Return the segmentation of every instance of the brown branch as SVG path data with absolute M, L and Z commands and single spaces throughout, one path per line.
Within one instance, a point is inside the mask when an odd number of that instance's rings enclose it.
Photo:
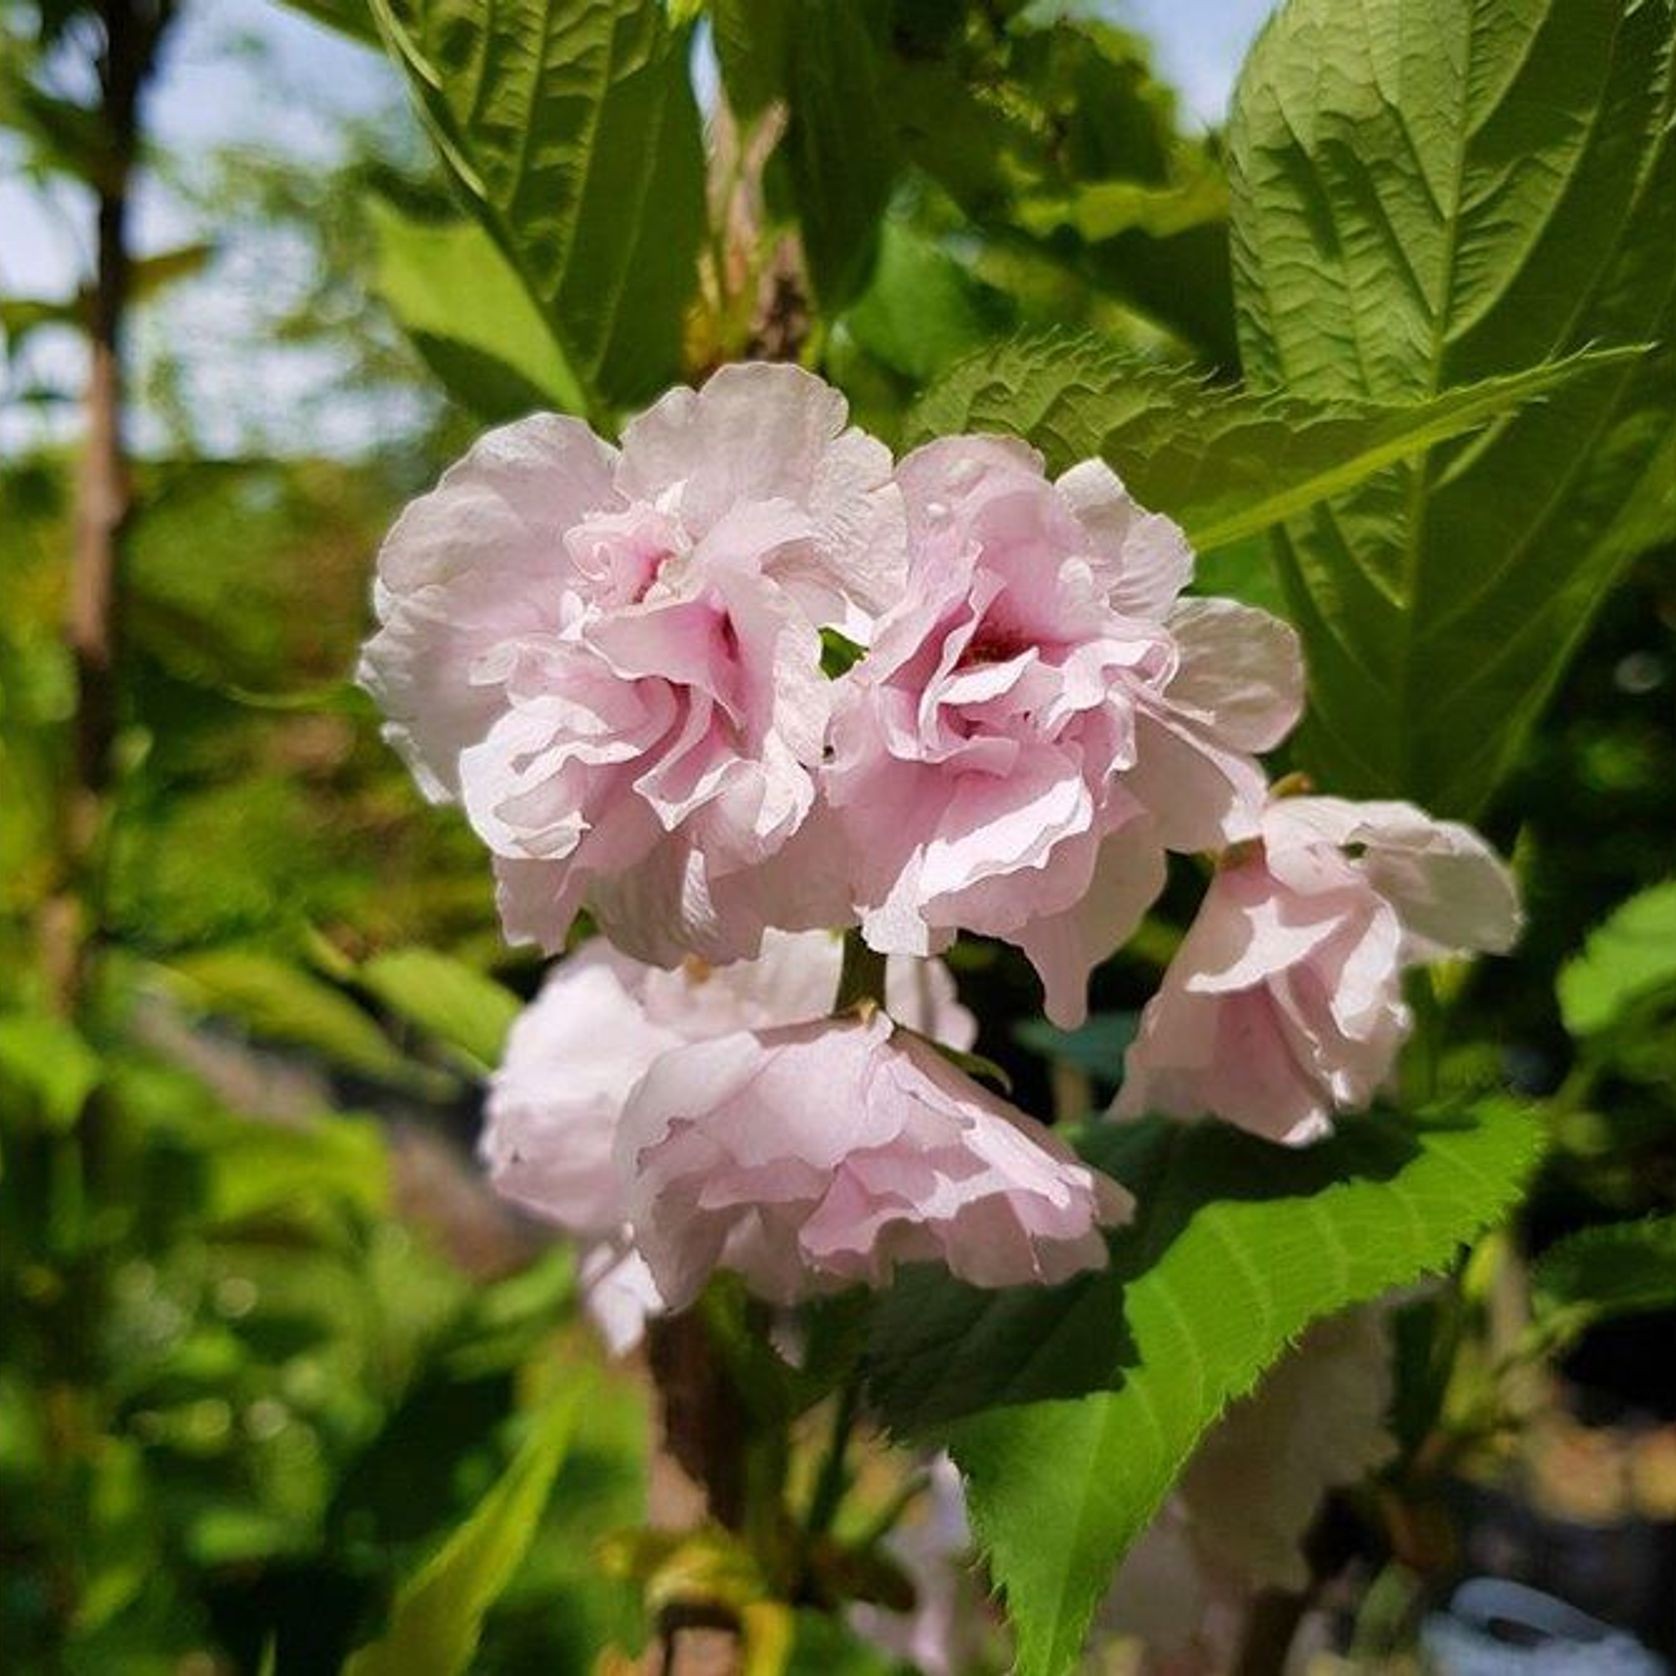
M 735 1533 L 745 1529 L 748 1492 L 744 1417 L 741 1400 L 698 1308 L 648 1323 L 647 1359 L 658 1392 L 661 1444 L 652 1455 L 649 1492 L 651 1524 L 662 1529 L 685 1530 L 710 1520 Z M 724 1604 L 682 1602 L 661 1613 L 656 1642 L 645 1663 L 646 1676 L 739 1676 L 744 1667 L 743 1633 L 737 1614 Z

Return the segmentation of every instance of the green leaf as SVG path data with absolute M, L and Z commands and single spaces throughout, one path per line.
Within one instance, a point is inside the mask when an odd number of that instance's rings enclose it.
M 0 1017 L 0 1081 L 26 1089 L 47 1128 L 63 1132 L 74 1126 L 89 1095 L 100 1083 L 103 1073 L 99 1057 L 70 1023 L 45 1014 L 23 1013 Z
M 1222 172 L 1207 167 L 1199 174 L 1179 183 L 1162 186 L 1127 180 L 1100 181 L 1077 186 L 1064 196 L 1026 199 L 1019 208 L 1020 222 L 1034 235 L 1045 237 L 1067 227 L 1089 242 L 1099 242 L 1136 230 L 1157 238 L 1167 238 L 1207 224 L 1220 224 L 1227 218 L 1228 190 Z
M 1469 443 L 1437 449 L 1288 525 L 1276 548 L 1309 658 L 1313 701 L 1302 745 L 1310 765 L 1345 794 L 1412 796 L 1442 815 L 1472 815 L 1504 775 L 1613 579 L 1656 529 L 1649 473 L 1667 473 L 1676 399 L 1676 23 L 1674 0 L 1388 0 L 1376 6 L 1288 0 L 1256 44 L 1239 82 L 1229 134 L 1236 283 L 1243 362 L 1253 387 L 1310 400 L 1422 401 L 1594 345 L 1651 344 L 1659 347 L 1598 371 Z
M 406 215 L 387 202 L 375 200 L 368 207 L 377 249 L 373 288 L 451 394 L 484 420 L 494 422 L 550 406 L 573 413 L 585 411 L 586 401 L 545 321 L 519 276 L 484 230 L 473 222 L 426 223 Z
M 1394 462 L 1489 423 L 1574 382 L 1635 359 L 1635 349 L 1581 354 L 1408 405 L 1347 400 L 1313 404 L 1217 388 L 1179 369 L 1165 368 L 1089 336 L 1026 336 L 964 360 L 927 393 L 910 420 L 914 437 L 998 429 L 1022 436 L 1041 449 L 1055 472 L 1095 454 L 1108 460 L 1144 505 L 1175 517 L 1201 552 L 1236 544 L 1386 471 Z
M 44 326 L 58 326 L 85 329 L 90 322 L 93 294 L 85 285 L 71 297 L 54 299 L 22 297 L 0 298 L 0 330 L 5 334 L 9 349 L 15 352 L 32 332 Z M 173 283 L 201 272 L 215 254 L 215 247 L 207 243 L 193 243 L 135 260 L 130 266 L 129 297 L 135 303 L 145 302 Z
M 834 313 L 864 289 L 876 255 L 878 230 L 899 170 L 899 158 L 882 98 L 880 65 L 867 14 L 873 9 L 857 0 L 803 0 L 790 43 L 787 92 L 791 117 L 785 143 L 810 278 L 824 310 Z
M 521 1007 L 517 997 L 494 980 L 462 962 L 432 949 L 413 947 L 377 955 L 358 968 L 358 982 L 390 1010 L 425 1033 L 460 1051 L 475 1070 L 488 1070 L 499 1063 L 506 1036 Z
M 595 417 L 656 394 L 680 374 L 683 314 L 697 282 L 696 256 L 705 218 L 703 161 L 698 116 L 689 79 L 685 37 L 670 27 L 660 0 L 509 0 L 489 8 L 465 0 L 371 0 L 381 28 L 408 77 L 440 150 L 468 203 L 516 269 L 548 324 Z
M 399 1590 L 385 1635 L 354 1653 L 344 1666 L 345 1676 L 456 1676 L 467 1669 L 478 1642 L 486 1614 L 512 1578 L 534 1538 L 554 1480 L 566 1454 L 586 1385 L 579 1380 L 564 1387 L 533 1420 L 532 1428 L 506 1472 L 467 1520 L 413 1579 Z
M 57 326 L 80 327 L 83 319 L 78 300 L 26 297 L 0 297 L 0 332 L 4 333 L 9 354 L 17 352 L 32 333 L 44 327 Z
M 1676 1309 L 1676 1216 L 1667 1215 L 1638 1221 L 1590 1228 L 1562 1239 L 1543 1253 L 1533 1266 L 1531 1280 L 1534 1330 L 1547 1342 L 1568 1340 L 1593 1323 L 1634 1315 Z
M 383 1131 L 376 1121 L 335 1114 L 297 1125 L 227 1118 L 214 1151 L 208 1152 L 204 1215 L 209 1223 L 233 1223 L 286 1210 L 315 1213 L 331 1203 L 372 1217 L 388 1212 L 390 1161 Z
M 936 241 L 905 220 L 891 216 L 882 225 L 876 266 L 866 291 L 843 317 L 843 327 L 865 351 L 919 387 L 1009 328 L 1015 312 L 1002 294 L 978 282 L 966 267 Z
M 70 175 L 94 187 L 111 182 L 116 165 L 110 139 L 97 109 L 58 95 L 32 82 L 25 73 L 14 43 L 1 37 L 7 50 L 0 58 L 0 128 L 10 129 L 24 136 L 40 165 Z
M 1135 1012 L 1092 1013 L 1082 1026 L 1070 1031 L 1061 1030 L 1043 1019 L 1033 1018 L 1021 1021 L 1014 1029 L 1015 1038 L 1026 1048 L 1048 1060 L 1062 1062 L 1110 1087 L 1120 1083 L 1125 1055 L 1137 1032 L 1139 1017 Z
M 1675 879 L 1642 892 L 1620 905 L 1587 939 L 1581 952 L 1561 967 L 1557 987 L 1563 1021 L 1573 1036 L 1590 1036 L 1612 1027 L 1640 1002 L 1676 986 L 1676 883 Z
M 305 1048 L 344 1068 L 382 1080 L 411 1083 L 416 1073 L 370 1017 L 344 995 L 295 965 L 255 949 L 231 947 L 178 956 L 162 971 L 175 991 L 204 1010 L 237 1019 L 256 1035 Z
M 132 301 L 148 300 L 174 283 L 201 273 L 215 256 L 217 247 L 212 243 L 199 241 L 176 247 L 138 259 L 132 264 L 129 279 L 129 294 Z M 84 306 L 91 306 L 91 293 L 84 293 Z
M 366 45 L 376 48 L 382 45 L 369 0 L 285 0 L 291 8 L 334 30 Z
M 1377 1116 L 1345 1123 L 1332 1141 L 1300 1153 L 1271 1146 L 1221 1125 L 1101 1125 L 1087 1136 L 1086 1154 L 1135 1192 L 1138 1219 L 1113 1237 L 1111 1267 L 1048 1291 L 981 1292 L 926 1269 L 907 1276 L 879 1305 L 869 1359 L 874 1395 L 895 1431 L 948 1446 L 967 1477 L 971 1515 L 1019 1634 L 1020 1669 L 1028 1676 L 1057 1676 L 1075 1661 L 1092 1612 L 1122 1554 L 1148 1523 L 1204 1431 L 1313 1320 L 1449 1265 L 1460 1247 L 1513 1204 L 1540 1151 L 1540 1130 L 1521 1106 L 1493 1100 L 1470 1110 L 1409 1121 Z
M 710 0 L 709 10 L 717 59 L 729 105 L 741 122 L 750 123 L 760 116 L 770 103 L 785 96 L 794 10 L 785 0 Z
M 835 628 L 825 627 L 820 630 L 822 672 L 828 679 L 837 680 L 864 657 L 864 648 Z

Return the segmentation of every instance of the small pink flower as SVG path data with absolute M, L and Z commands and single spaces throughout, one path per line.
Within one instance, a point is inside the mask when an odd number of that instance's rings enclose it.
M 718 1038 L 660 1056 L 631 1096 L 619 1130 L 617 1160 L 630 1185 L 630 1222 L 660 1290 L 673 1308 L 690 1303 L 717 1266 L 737 1271 L 759 1294 L 781 1303 L 855 1283 L 883 1285 L 898 1262 L 940 1261 L 958 1276 L 980 1286 L 1055 1283 L 1108 1258 L 1099 1228 L 1126 1218 L 1132 1203 L 1122 1189 L 1084 1166 L 1051 1132 L 969 1080 L 933 1047 L 876 1013 L 869 1019 L 831 1020 Z
M 489 1090 L 480 1150 L 495 1188 L 509 1200 L 564 1229 L 581 1243 L 580 1277 L 585 1301 L 614 1351 L 637 1343 L 645 1315 L 662 1311 L 656 1285 L 627 1233 L 628 1187 L 612 1155 L 624 1106 L 637 1082 L 661 1055 L 688 1043 L 734 1032 L 820 1018 L 831 1007 L 841 964 L 841 940 L 825 932 L 794 934 L 770 931 L 758 959 L 711 970 L 694 961 L 673 972 L 650 967 L 617 951 L 602 938 L 591 939 L 555 966 L 541 992 L 516 1020 Z M 972 1015 L 958 1003 L 952 979 L 941 962 L 896 958 L 887 965 L 886 996 L 895 1017 L 953 1047 L 968 1047 L 977 1033 Z
M 1164 850 L 1214 847 L 1254 831 L 1266 785 L 1254 753 L 1276 744 L 1297 717 L 1301 686 L 1296 638 L 1276 620 L 1226 601 L 1175 601 L 1193 560 L 1178 528 L 1138 509 L 1106 466 L 1090 460 L 1050 484 L 1034 451 L 1017 442 L 978 436 L 937 441 L 911 454 L 898 469 L 910 523 L 907 596 L 880 621 L 870 652 L 841 683 L 824 786 L 849 845 L 866 938 L 878 949 L 921 953 L 945 947 L 959 928 L 1004 938 L 1022 946 L 1043 976 L 1049 1016 L 1069 1026 L 1084 1015 L 1086 974 L 1128 935 L 1162 886 Z
M 689 951 L 720 961 L 754 953 L 765 923 L 842 923 L 850 911 L 840 878 L 820 892 L 818 868 L 769 864 L 784 857 L 812 812 L 830 705 L 817 628 L 832 623 L 858 638 L 901 587 L 902 515 L 887 449 L 846 424 L 843 397 L 800 369 L 757 364 L 723 368 L 700 391 L 674 390 L 626 428 L 620 455 L 576 421 L 542 415 L 491 433 L 400 519 L 381 551 L 375 603 L 382 627 L 365 649 L 360 677 L 389 717 L 386 729 L 431 797 L 458 798 L 494 855 L 507 934 L 556 949 L 584 904 L 620 946 L 656 964 L 675 965 Z
M 1216 1115 L 1275 1141 L 1299 1146 L 1329 1133 L 1332 1113 L 1367 1106 L 1386 1082 L 1412 1022 L 1400 992 L 1402 968 L 1449 953 L 1505 951 L 1520 927 L 1516 893 L 1504 865 L 1474 832 L 1453 823 L 1434 821 L 1409 804 L 1302 797 L 1276 800 L 1263 815 L 1260 836 L 1226 856 L 1131 1045 L 1115 1114 Z

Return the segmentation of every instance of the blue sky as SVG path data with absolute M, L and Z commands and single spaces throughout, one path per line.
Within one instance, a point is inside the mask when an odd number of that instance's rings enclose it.
M 269 0 L 190 0 L 147 113 L 163 154 L 179 159 L 187 175 L 208 152 L 234 143 L 281 149 L 305 157 L 330 148 L 334 114 L 400 113 L 401 94 L 393 71 L 377 57 Z M 1272 0 L 1110 0 L 1110 13 L 1154 39 L 1161 72 L 1181 90 L 1186 109 L 1205 124 L 1219 121 L 1237 68 Z M 0 149 L 0 295 L 49 295 L 66 293 L 85 269 L 85 209 L 67 197 L 48 204 L 13 177 L 13 158 Z M 187 355 L 206 402 L 235 401 L 240 392 L 214 364 L 237 346 L 247 355 L 269 286 L 231 253 L 190 287 L 191 310 L 172 303 L 155 311 L 152 329 L 187 339 Z M 146 182 L 136 206 L 136 246 L 143 251 L 162 249 L 203 234 L 186 201 L 163 181 Z M 39 357 L 36 370 L 72 386 L 78 377 L 74 343 L 66 339 Z M 262 369 L 263 406 L 272 407 L 271 377 L 290 384 L 309 375 L 305 364 Z M 230 427 L 214 446 L 235 446 Z

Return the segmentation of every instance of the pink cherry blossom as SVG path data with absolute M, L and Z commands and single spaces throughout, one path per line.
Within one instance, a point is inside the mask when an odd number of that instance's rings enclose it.
M 1070 1026 L 1084 1015 L 1087 972 L 1130 932 L 1162 886 L 1164 850 L 1212 848 L 1255 831 L 1266 784 L 1254 754 L 1277 743 L 1296 720 L 1302 685 L 1295 636 L 1272 618 L 1226 601 L 1176 601 L 1193 559 L 1176 526 L 1138 508 L 1104 464 L 1086 461 L 1051 484 L 1033 450 L 1004 438 L 970 437 L 930 443 L 898 468 L 909 520 L 909 567 L 906 597 L 881 620 L 869 653 L 840 683 L 825 790 L 848 841 L 866 938 L 877 949 L 921 953 L 942 948 L 961 927 L 1021 945 L 1043 976 L 1049 1016 Z
M 1081 1164 L 1050 1131 L 972 1082 L 930 1045 L 876 1012 L 865 1021 L 854 1017 L 724 1036 L 661 1055 L 631 1095 L 618 1133 L 617 1160 L 630 1185 L 629 1214 L 637 1242 L 670 1306 L 689 1304 L 716 1266 L 738 1271 L 760 1295 L 780 1303 L 858 1283 L 883 1285 L 898 1262 L 940 1261 L 958 1276 L 982 1287 L 1054 1282 L 1107 1261 L 1099 1228 L 1125 1218 L 1132 1203 L 1122 1189 Z
M 627 1232 L 628 1188 L 612 1155 L 624 1105 L 640 1077 L 667 1051 L 717 1035 L 820 1018 L 832 1005 L 841 963 L 841 941 L 826 932 L 768 932 L 759 958 L 712 970 L 695 961 L 673 971 L 653 969 L 594 937 L 556 965 L 538 996 L 516 1020 L 487 1099 L 481 1153 L 500 1194 L 570 1233 L 581 1245 L 580 1278 L 586 1303 L 614 1351 L 637 1342 L 645 1315 L 662 1309 L 657 1287 Z M 942 962 L 895 958 L 887 966 L 886 995 L 893 1014 L 909 1026 L 957 1048 L 969 1047 L 977 1030 Z
M 381 553 L 374 601 L 382 627 L 365 648 L 360 677 L 387 714 L 387 731 L 431 797 L 459 799 L 493 854 L 507 934 L 556 949 L 584 904 L 618 945 L 655 964 L 675 965 L 690 951 L 721 961 L 754 953 L 765 924 L 842 924 L 849 914 L 840 870 L 786 860 L 813 808 L 830 704 L 817 629 L 829 623 L 858 638 L 901 588 L 903 523 L 888 450 L 846 423 L 843 397 L 793 366 L 724 367 L 700 391 L 674 390 L 626 428 L 620 454 L 575 420 L 540 415 L 489 434 L 395 525 Z
M 1301 797 L 1279 799 L 1263 814 L 1260 836 L 1228 852 L 1128 1051 L 1125 1083 L 1113 1110 L 1119 1117 L 1154 1112 L 1186 1117 L 1210 1113 L 1284 1144 L 1306 1144 L 1330 1132 L 1332 1113 L 1367 1106 L 1387 1081 L 1411 1022 L 1399 981 L 1404 967 L 1449 953 L 1505 951 L 1517 937 L 1519 918 L 1516 894 L 1508 871 L 1480 837 L 1460 825 L 1432 820 L 1409 804 Z

